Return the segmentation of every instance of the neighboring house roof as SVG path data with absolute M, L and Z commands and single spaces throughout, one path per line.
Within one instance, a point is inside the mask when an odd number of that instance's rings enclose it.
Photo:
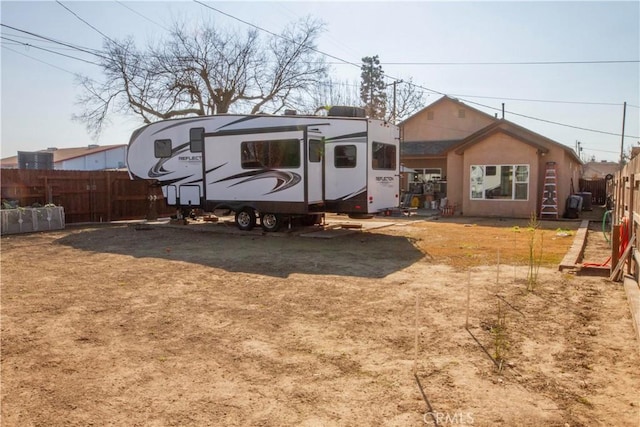
M 50 148 L 37 151 L 42 153 L 51 152 L 53 153 L 53 160 L 54 164 L 88 155 L 128 146 L 125 144 L 116 144 L 114 145 L 107 145 L 103 146 L 93 145 L 89 145 L 84 147 L 68 148 Z M 0 160 L 0 167 L 9 167 L 16 168 L 18 165 L 18 155 L 9 157 Z
M 445 157 L 448 152 L 457 145 L 460 145 L 460 140 L 448 140 L 444 141 L 403 141 L 401 145 L 401 156 L 416 156 L 439 157 Z
M 585 164 L 583 168 L 583 172 L 582 176 L 586 179 L 594 179 L 605 178 L 609 174 L 613 175 L 620 170 L 620 165 L 616 162 L 610 162 L 604 161 L 602 162 L 589 162 Z
M 469 147 L 497 133 L 503 133 L 511 136 L 538 149 L 542 153 L 547 153 L 549 150 L 542 144 L 544 143 L 556 146 L 561 148 L 576 160 L 580 165 L 583 161 L 578 157 L 573 149 L 527 129 L 514 123 L 504 119 L 499 120 L 465 138 L 456 149 L 456 154 L 461 154 Z

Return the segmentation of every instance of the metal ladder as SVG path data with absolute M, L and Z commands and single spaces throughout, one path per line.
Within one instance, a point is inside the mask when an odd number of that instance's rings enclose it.
M 557 167 L 556 162 L 547 162 L 545 172 L 543 188 L 541 209 L 540 214 L 540 219 L 549 218 L 558 219 L 558 205 L 557 182 Z

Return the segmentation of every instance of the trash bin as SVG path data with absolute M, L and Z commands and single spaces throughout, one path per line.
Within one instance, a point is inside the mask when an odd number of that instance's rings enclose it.
M 592 211 L 592 193 L 590 192 L 579 192 L 575 194 L 579 196 L 582 198 L 582 210 L 585 211 Z

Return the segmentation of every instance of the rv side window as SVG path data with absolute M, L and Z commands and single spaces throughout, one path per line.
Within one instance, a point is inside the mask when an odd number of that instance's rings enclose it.
M 320 162 L 322 157 L 323 152 L 322 149 L 322 141 L 313 139 L 309 141 L 309 162 Z
M 374 142 L 372 146 L 372 169 L 377 169 L 396 170 L 396 148 L 394 145 Z
M 334 150 L 334 163 L 336 168 L 352 168 L 356 167 L 356 156 L 357 150 L 355 145 L 337 145 Z
M 205 128 L 190 128 L 190 151 L 194 153 L 202 153 L 203 149 L 204 139 L 204 134 Z
M 167 158 L 171 157 L 172 151 L 172 141 L 169 139 L 164 139 L 160 140 L 155 140 L 154 147 L 154 153 L 156 158 Z
M 300 167 L 300 141 L 297 139 L 290 139 L 286 140 L 254 141 L 245 141 L 241 143 L 241 159 L 242 167 L 250 169 L 255 168 L 296 168 Z

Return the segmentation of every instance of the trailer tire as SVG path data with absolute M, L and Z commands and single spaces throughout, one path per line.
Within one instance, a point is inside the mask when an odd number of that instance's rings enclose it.
M 249 231 L 253 229 L 256 224 L 256 214 L 254 209 L 249 207 L 245 207 L 238 211 L 235 216 L 235 220 L 237 227 L 241 230 L 245 231 Z
M 278 231 L 281 227 L 283 222 L 283 217 L 279 214 L 267 213 L 263 213 L 260 217 L 261 224 L 262 228 L 265 232 L 274 232 Z

